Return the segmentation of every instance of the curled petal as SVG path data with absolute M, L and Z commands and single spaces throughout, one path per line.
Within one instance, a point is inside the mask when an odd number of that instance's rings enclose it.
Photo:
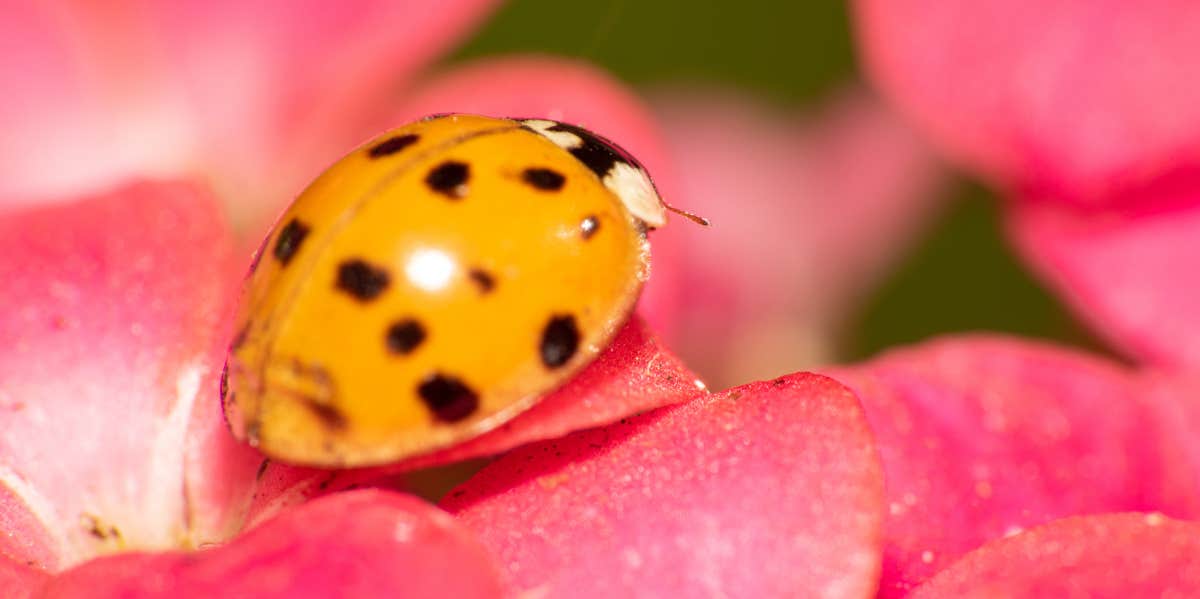
M 945 339 L 890 353 L 864 365 L 830 370 L 829 374 L 853 388 L 862 400 L 876 437 L 888 482 L 882 596 L 898 596 L 980 544 L 1063 516 L 1132 510 L 1161 510 L 1187 517 L 1200 512 L 1200 476 L 1182 456 L 1186 447 L 1159 422 L 1160 406 L 1146 398 L 1147 386 L 1132 371 L 1108 361 L 1061 349 L 1003 338 L 978 336 Z
M 226 545 L 194 553 L 124 554 L 98 559 L 61 574 L 46 588 L 45 596 L 66 599 L 92 597 L 119 597 L 130 599 L 170 596 L 184 599 L 223 596 L 301 599 L 399 596 L 416 598 L 453 597 L 492 599 L 506 596 L 498 571 L 480 545 L 448 515 L 413 497 L 375 490 L 362 490 L 323 498 L 283 513 Z
M 1062 1 L 1049 6 L 1034 1 L 978 0 L 950 5 L 934 0 L 859 0 L 855 4 L 859 37 L 868 68 L 877 84 L 945 149 L 977 169 L 1009 184 L 1082 206 L 1128 201 L 1119 190 L 1200 167 L 1200 81 L 1195 77 L 1193 57 L 1200 53 L 1200 5 L 1186 0 L 1165 0 L 1149 3 Z
M 375 481 L 394 473 L 496 454 L 527 443 L 563 436 L 573 431 L 605 425 L 625 417 L 691 398 L 704 389 L 704 385 L 652 335 L 644 322 L 635 317 L 626 325 L 600 357 L 565 385 L 516 418 L 486 434 L 434 453 L 413 458 L 392 466 L 329 473 L 311 469 L 271 464 L 260 474 L 260 483 L 250 518 L 255 520 L 313 495 Z
M 873 593 L 878 573 L 882 482 L 872 439 L 856 399 L 845 388 L 822 376 L 798 374 L 767 382 L 755 383 L 561 439 L 526 447 L 504 456 L 449 495 L 445 503 L 500 558 L 518 590 L 543 597 L 620 597 L 785 596 L 860 597 Z
M 24 538 L 48 539 L 48 547 L 3 547 L 14 556 L 52 570 L 96 554 L 124 548 L 174 546 L 190 535 L 186 491 L 205 495 L 207 486 L 231 483 L 198 476 L 209 460 L 236 458 L 226 435 L 205 446 L 188 444 L 194 414 L 219 414 L 218 386 L 225 305 L 237 277 L 228 228 L 211 198 L 200 187 L 181 183 L 138 183 L 82 201 L 5 214 L 0 219 L 0 339 L 0 477 L 3 519 L 28 524 L 30 514 L 47 533 Z M 224 514 L 213 504 L 204 522 L 220 520 Z M 249 462 L 242 488 L 247 490 L 255 462 Z M 184 463 L 197 467 L 189 478 Z
M 642 320 L 636 317 L 626 325 L 600 357 L 561 388 L 550 394 L 533 408 L 489 433 L 443 451 L 414 459 L 407 465 L 412 468 L 442 464 L 474 457 L 493 455 L 523 444 L 562 436 L 577 430 L 605 425 L 629 416 L 686 400 L 705 390 L 705 385 L 675 356 L 656 339 Z
M 1057 521 L 1011 537 L 994 541 L 971 553 L 915 590 L 910 597 L 917 599 L 984 597 L 1075 597 L 1106 598 L 1191 596 L 1200 585 L 1200 523 L 1173 520 L 1158 514 L 1125 513 L 1069 518 Z
M 1200 271 L 1200 206 L 1166 212 L 1151 211 L 1133 214 L 1081 214 L 1052 205 L 1030 202 L 1015 207 L 1008 227 L 1019 249 L 1038 272 L 1089 323 L 1127 353 L 1147 363 L 1174 369 L 1200 369 L 1200 279 L 1194 275 Z M 1200 186 L 1193 196 L 1200 199 Z

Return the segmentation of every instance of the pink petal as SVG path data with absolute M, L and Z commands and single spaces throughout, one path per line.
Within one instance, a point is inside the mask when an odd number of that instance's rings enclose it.
M 97 197 L 0 216 L 0 306 L 0 339 L 6 340 L 0 351 L 0 479 L 3 520 L 34 546 L 3 545 L 13 556 L 52 570 L 119 547 L 174 547 L 184 539 L 204 540 L 211 532 L 189 528 L 186 496 L 204 496 L 209 486 L 232 484 L 199 476 L 209 460 L 229 457 L 228 434 L 209 445 L 187 445 L 193 416 L 220 413 L 216 390 L 222 352 L 225 304 L 237 277 L 227 225 L 203 189 L 185 183 L 138 183 Z M 221 512 L 201 514 L 191 525 L 221 520 Z M 241 486 L 247 492 L 256 462 L 250 461 Z M 185 460 L 196 470 L 185 476 Z M 205 510 L 222 508 L 200 501 Z M 43 527 L 42 534 L 30 534 L 35 526 Z
M 874 81 L 944 149 L 976 168 L 1006 183 L 1086 206 L 1124 200 L 1118 190 L 1200 167 L 1200 85 L 1192 58 L 1200 54 L 1200 5 L 1186 0 L 1164 0 L 1150 3 L 1061 1 L 1049 5 L 1037 1 L 977 0 L 949 5 L 935 0 L 860 0 L 855 4 L 860 44 Z
M 58 598 L 120 597 L 130 599 L 170 596 L 183 598 L 224 596 L 273 598 L 430 597 L 496 598 L 506 596 L 497 569 L 477 542 L 447 514 L 412 497 L 374 490 L 363 490 L 324 498 L 289 511 L 223 546 L 196 553 L 124 554 L 95 560 L 62 574 L 47 588 L 46 595 Z
M 274 513 L 287 505 L 301 502 L 314 495 L 378 481 L 392 474 L 484 456 L 493 455 L 530 442 L 559 437 L 577 430 L 605 425 L 625 417 L 694 397 L 705 386 L 653 336 L 644 322 L 635 317 L 619 334 L 601 356 L 562 388 L 550 394 L 535 406 L 511 421 L 484 435 L 441 451 L 407 460 L 396 465 L 335 473 L 272 463 L 260 474 L 260 484 L 250 515 L 252 521 Z
M 27 599 L 33 597 L 49 579 L 48 575 L 43 571 L 11 559 L 4 554 L 0 554 L 0 596 L 10 599 Z
M 1023 255 L 1046 281 L 1095 328 L 1128 353 L 1145 362 L 1173 368 L 1200 368 L 1200 280 L 1196 275 L 1200 270 L 1200 207 L 1167 212 L 1078 214 L 1055 206 L 1029 202 L 1015 207 L 1009 229 Z M 1200 186 L 1194 196 L 1200 198 Z
M 640 597 L 783 596 L 862 597 L 872 592 L 876 584 L 882 483 L 871 436 L 856 400 L 846 389 L 822 376 L 799 374 L 768 382 L 755 383 L 623 421 L 619 424 L 520 449 L 501 458 L 451 494 L 445 502 L 504 563 L 518 590 L 543 597 Z
M 892 352 L 862 366 L 834 369 L 830 374 L 855 389 L 864 405 L 880 450 L 886 478 L 889 514 L 885 529 L 883 596 L 898 596 L 980 544 L 1064 516 L 1122 510 L 1163 510 L 1189 517 L 1200 512 L 1200 473 L 1179 456 L 1184 450 L 1157 420 L 1157 405 L 1143 399 L 1146 388 L 1140 378 L 1118 364 L 1062 349 L 999 337 L 969 336 L 942 340 Z
M 681 258 L 682 286 L 689 298 L 676 308 L 681 323 L 668 338 L 690 363 L 721 387 L 789 372 L 830 359 L 836 339 L 860 299 L 897 258 L 933 213 L 941 176 L 930 153 L 898 119 L 862 90 L 847 88 L 814 115 L 778 111 L 747 97 L 709 89 L 682 88 L 660 92 L 655 103 L 681 177 L 680 204 L 713 220 L 713 227 L 671 226 L 657 235 L 657 248 L 672 247 Z
M 1078 597 L 1122 599 L 1132 597 L 1194 597 L 1200 581 L 1200 523 L 1172 520 L 1156 514 L 1108 514 L 1064 519 L 1009 538 L 994 541 L 973 552 L 917 589 L 911 596 L 915 599 L 982 597 L 1017 597 L 1040 598 Z
M 582 125 L 620 144 L 646 166 L 667 202 L 679 204 L 675 175 L 660 132 L 648 107 L 630 90 L 609 75 L 586 63 L 562 58 L 517 56 L 485 59 L 441 73 L 416 89 L 395 110 L 392 124 L 403 123 L 432 113 L 463 112 L 503 117 L 540 117 Z M 655 251 L 652 275 L 638 308 L 656 332 L 667 332 L 672 325 L 672 312 L 682 299 L 675 265 L 679 251 L 673 247 L 660 247 L 657 241 L 661 231 L 650 234 Z M 674 218 L 666 229 L 695 227 L 684 219 Z

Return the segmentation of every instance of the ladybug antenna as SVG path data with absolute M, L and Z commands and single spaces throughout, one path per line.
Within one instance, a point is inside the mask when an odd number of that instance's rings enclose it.
M 664 203 L 664 205 L 669 211 L 684 217 L 701 226 L 711 226 L 711 223 L 708 219 L 696 214 L 691 213 L 686 211 Z

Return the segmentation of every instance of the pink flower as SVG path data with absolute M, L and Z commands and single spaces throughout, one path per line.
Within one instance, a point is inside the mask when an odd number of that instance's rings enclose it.
M 1145 3 L 1062 1 L 1052 3 L 988 0 L 953 4 L 921 0 L 862 0 L 855 3 L 859 35 L 867 66 L 879 88 L 948 154 L 994 181 L 1011 197 L 1008 216 L 1012 238 L 1022 255 L 1079 313 L 1123 351 L 1144 362 L 1174 368 L 1200 366 L 1200 280 L 1195 275 L 1200 266 L 1196 240 L 1200 238 L 1200 86 L 1194 74 L 1200 43 L 1200 8 L 1193 2 L 1168 0 Z
M 1168 592 L 1196 585 L 1191 522 L 1200 505 L 1199 413 L 1187 399 L 1198 386 L 1187 375 L 1153 376 L 1091 356 L 1002 337 L 947 338 L 890 353 L 865 364 L 790 375 L 710 393 L 651 331 L 684 333 L 725 304 L 741 323 L 788 312 L 794 288 L 733 277 L 762 252 L 795 252 L 805 258 L 787 274 L 808 281 L 836 279 L 839 292 L 811 305 L 832 318 L 922 220 L 912 200 L 936 180 L 919 144 L 862 95 L 838 106 L 828 132 L 813 124 L 776 135 L 763 109 L 741 100 L 662 101 L 667 143 L 640 102 L 604 75 L 578 63 L 535 57 L 492 59 L 414 82 L 416 69 L 483 13 L 479 2 L 440 3 L 438 11 L 364 0 L 299 8 L 233 3 L 131 4 L 112 14 L 23 5 L 1 22 L 21 50 L 19 99 L 0 108 L 0 120 L 13 131 L 46 132 L 22 146 L 0 141 L 0 281 L 0 595 L 17 597 L 330 596 L 795 596 L 847 597 L 900 594 L 917 585 L 927 595 L 1040 587 L 1046 580 L 1087 591 Z M 624 143 L 656 172 L 666 194 L 719 210 L 740 176 L 754 184 L 755 227 L 712 237 L 720 249 L 698 260 L 681 255 L 689 232 L 660 237 L 656 279 L 635 317 L 596 363 L 508 425 L 456 447 L 381 469 L 327 472 L 275 464 L 232 440 L 219 416 L 216 375 L 230 335 L 229 304 L 259 226 L 319 167 L 375 128 L 443 110 L 539 115 L 586 124 Z M 447 496 L 439 509 L 394 489 L 396 473 L 492 453 L 504 455 Z M 878 219 L 831 231 L 813 226 L 811 247 L 788 244 L 791 228 L 814 212 L 839 225 L 869 206 Z M 1136 554 L 1159 568 L 1129 582 L 1108 579 L 1114 564 Z M 866 159 L 879 180 L 837 176 Z M 843 202 L 797 206 L 795 200 L 823 194 Z M 241 239 L 230 228 L 226 211 L 250 233 Z

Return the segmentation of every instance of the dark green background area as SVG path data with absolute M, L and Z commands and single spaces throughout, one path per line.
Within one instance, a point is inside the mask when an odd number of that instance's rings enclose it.
M 858 77 L 846 5 L 830 0 L 803 2 L 756 0 L 689 2 L 674 0 L 609 0 L 590 2 L 571 0 L 511 0 L 449 60 L 456 61 L 497 53 L 534 52 L 581 57 L 600 65 L 635 86 L 670 81 L 713 81 L 740 86 L 779 102 L 801 108 L 816 101 L 838 84 Z M 1002 239 L 995 200 L 983 186 L 964 180 L 954 186 L 947 210 L 939 222 L 870 301 L 845 345 L 844 358 L 860 358 L 887 347 L 950 331 L 991 330 L 1059 340 L 1093 348 L 1097 346 L 1055 300 L 1029 276 Z

